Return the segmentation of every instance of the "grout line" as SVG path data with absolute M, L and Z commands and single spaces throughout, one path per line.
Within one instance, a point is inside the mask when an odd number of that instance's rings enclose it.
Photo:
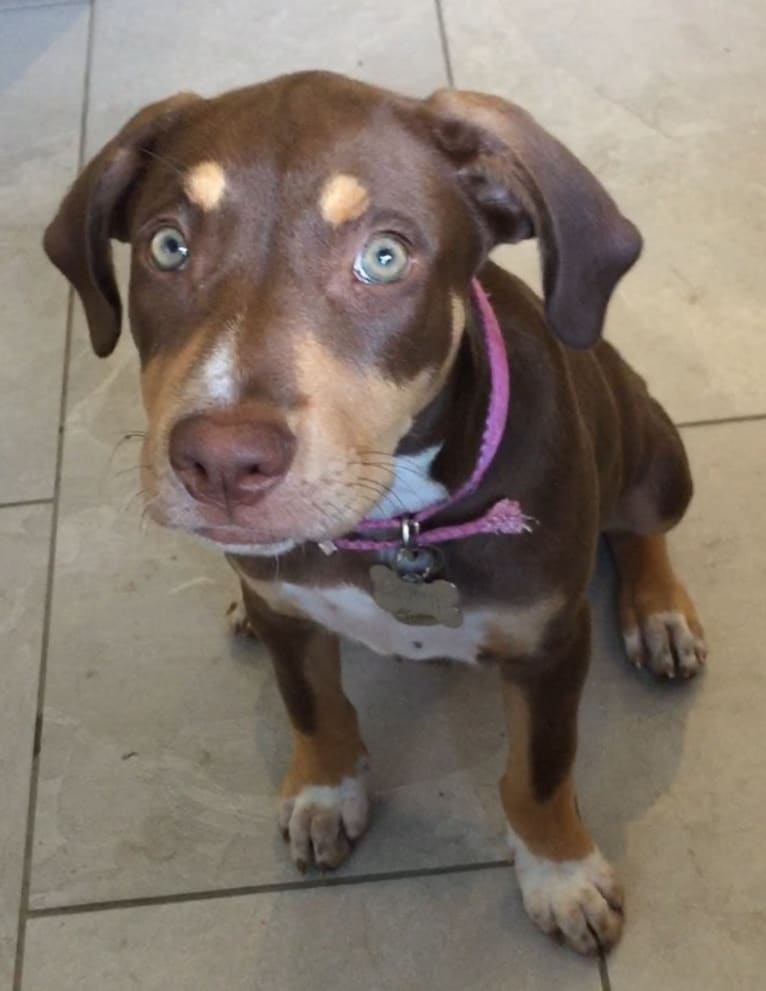
M 675 424 L 678 429 L 701 427 L 752 422 L 757 422 L 766 419 L 766 413 L 750 414 L 737 415 L 726 417 L 680 422 Z
M 387 872 L 333 877 L 319 877 L 306 881 L 301 880 L 260 884 L 203 891 L 140 897 L 118 900 L 78 904 L 29 910 L 28 917 L 36 919 L 126 909 L 234 898 L 256 895 L 309 890 L 321 888 L 347 887 L 365 884 L 466 873 L 471 873 L 509 867 L 508 859 L 432 868 L 408 869 Z
M 40 764 L 39 750 L 42 732 L 53 591 L 54 569 L 56 553 L 67 401 L 68 393 L 74 307 L 74 292 L 71 287 L 68 294 L 59 414 L 59 421 L 46 588 L 37 695 L 35 729 L 26 823 L 26 831 L 13 983 L 13 991 L 21 991 L 27 919 L 28 915 L 34 832 Z M 94 33 L 95 4 L 94 0 L 89 8 L 83 83 L 83 98 L 80 119 L 80 136 L 76 171 L 82 170 L 85 149 Z
M 0 502 L 0 510 L 49 505 L 53 504 L 54 497 L 50 497 L 46 498 L 42 498 L 4 502 Z
M 598 956 L 598 967 L 602 991 L 612 991 L 612 987 L 608 970 L 607 961 L 603 950 L 599 949 Z
M 7 12 L 30 11 L 34 11 L 62 7 L 89 6 L 91 5 L 92 0 L 44 0 L 44 2 L 38 3 L 19 3 L 9 6 L 0 6 L 0 15 Z
M 442 0 L 435 0 L 435 6 L 441 45 L 446 69 L 447 79 L 450 87 L 454 87 L 454 78 L 450 55 L 446 28 L 446 24 L 442 8 Z

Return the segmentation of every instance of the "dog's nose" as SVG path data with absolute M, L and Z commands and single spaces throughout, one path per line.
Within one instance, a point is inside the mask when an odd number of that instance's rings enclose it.
M 194 499 L 226 507 L 237 504 L 252 504 L 286 474 L 294 455 L 295 437 L 285 426 L 269 421 L 217 422 L 211 415 L 197 414 L 179 421 L 172 429 L 169 442 L 169 458 L 174 471 Z

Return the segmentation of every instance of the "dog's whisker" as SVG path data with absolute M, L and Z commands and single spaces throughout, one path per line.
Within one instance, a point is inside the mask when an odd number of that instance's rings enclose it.
M 142 535 L 145 534 L 149 518 L 148 514 L 153 504 L 157 501 L 158 497 L 156 496 L 145 502 L 139 518 L 139 530 Z M 143 495 L 145 494 L 145 490 L 143 490 L 137 494 Z
M 365 458 L 361 463 L 367 467 L 386 469 L 397 475 L 401 472 L 413 475 L 419 479 L 428 479 L 429 473 L 416 465 L 409 463 L 403 459 L 398 459 L 391 457 L 376 454 L 375 452 L 370 452 L 370 457 Z M 383 457 L 385 460 L 375 461 L 371 460 L 371 457 Z
M 387 498 L 391 500 L 395 506 L 399 508 L 403 514 L 407 511 L 407 507 L 401 497 L 391 489 L 375 485 L 374 483 L 365 485 L 365 479 L 360 479 L 357 483 L 357 487 L 363 487 L 365 490 L 373 492 L 379 502 Z
M 129 512 L 137 499 L 144 497 L 147 493 L 148 489 L 142 488 L 132 493 L 124 504 L 121 509 L 121 513 L 125 514 Z
M 107 461 L 107 465 L 110 466 L 118 452 L 127 441 L 138 439 L 143 439 L 145 436 L 145 432 L 137 431 L 128 431 L 119 438 L 114 445 Z

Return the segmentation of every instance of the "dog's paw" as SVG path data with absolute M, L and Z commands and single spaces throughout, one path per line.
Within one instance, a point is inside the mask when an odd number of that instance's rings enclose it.
M 509 844 L 526 911 L 532 920 L 546 933 L 561 937 L 576 951 L 587 954 L 609 949 L 619 940 L 623 926 L 623 893 L 614 871 L 596 848 L 583 859 L 557 862 L 533 855 L 516 835 L 509 831 Z
M 671 680 L 677 678 L 688 679 L 698 674 L 704 665 L 707 655 L 707 650 L 702 629 L 694 613 L 678 609 L 649 613 L 636 617 L 636 624 L 625 626 L 623 633 L 627 654 L 632 663 L 638 668 L 648 667 L 657 677 Z
M 303 874 L 313 861 L 320 870 L 336 869 L 349 857 L 354 843 L 365 831 L 369 816 L 369 800 L 366 779 L 366 763 L 361 765 L 356 775 L 345 777 L 337 786 L 317 785 L 304 786 L 297 794 L 282 799 L 279 812 L 279 823 L 285 839 L 289 841 L 292 859 Z

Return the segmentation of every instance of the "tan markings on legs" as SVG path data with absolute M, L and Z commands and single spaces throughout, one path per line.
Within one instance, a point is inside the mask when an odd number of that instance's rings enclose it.
M 656 675 L 672 679 L 678 675 L 686 679 L 698 673 L 705 661 L 707 651 L 702 627 L 691 598 L 673 571 L 664 534 L 643 535 L 626 534 L 611 534 L 610 540 L 618 567 L 620 583 L 620 618 L 629 659 L 638 667 L 648 666 Z
M 307 683 L 313 698 L 315 717 L 315 728 L 309 734 L 294 727 L 294 751 L 292 761 L 282 787 L 282 795 L 290 796 L 306 785 L 338 785 L 344 777 L 355 775 L 360 761 L 366 757 L 367 751 L 360 734 L 356 712 L 342 690 L 338 641 L 336 637 L 318 629 L 308 644 L 304 670 Z
M 366 778 L 368 765 L 366 748 L 360 734 L 356 712 L 342 690 L 338 639 L 319 629 L 307 644 L 304 672 L 313 703 L 315 725 L 310 733 L 293 726 L 293 755 L 281 788 L 280 825 L 290 844 L 293 860 L 301 871 L 305 870 L 312 857 L 320 869 L 335 868 L 345 861 L 351 852 L 351 843 L 362 835 L 367 825 L 369 808 Z
M 338 638 L 315 624 L 275 612 L 254 590 L 251 583 L 242 582 L 243 596 L 251 624 L 270 649 L 278 683 L 293 729 L 293 755 L 282 785 L 279 821 L 297 867 L 304 872 L 312 858 L 321 869 L 338 867 L 351 853 L 351 845 L 366 829 L 369 811 L 366 777 L 368 761 L 355 710 L 343 691 Z
M 204 161 L 191 168 L 184 179 L 184 188 L 190 200 L 205 211 L 213 210 L 219 205 L 225 193 L 226 187 L 226 178 L 223 168 L 219 163 L 212 161 Z
M 501 781 L 501 797 L 509 824 L 508 840 L 526 912 L 545 933 L 562 934 L 567 943 L 580 953 L 592 953 L 610 947 L 619 939 L 623 923 L 621 886 L 613 870 L 596 847 L 578 813 L 570 769 L 574 756 L 574 721 L 576 717 L 577 677 L 571 685 L 554 670 L 553 678 L 543 679 L 544 712 L 532 713 L 528 692 L 512 683 L 505 683 L 504 694 L 510 742 L 507 770 Z M 540 794 L 542 783 L 552 767 L 559 772 L 560 780 L 551 779 L 544 795 Z M 536 705 L 540 706 L 542 698 L 538 693 Z
M 338 173 L 330 177 L 325 183 L 320 194 L 319 207 L 322 216 L 331 226 L 335 227 L 359 218 L 368 208 L 370 200 L 369 193 L 365 186 L 354 176 L 342 173 Z
M 502 803 L 510 826 L 532 854 L 556 861 L 582 859 L 594 849 L 593 842 L 577 811 L 575 795 L 570 770 L 551 796 L 541 801 L 535 797 L 531 751 L 532 729 L 528 702 L 524 690 L 504 680 L 504 701 L 508 726 L 509 748 L 506 770 L 500 785 Z

